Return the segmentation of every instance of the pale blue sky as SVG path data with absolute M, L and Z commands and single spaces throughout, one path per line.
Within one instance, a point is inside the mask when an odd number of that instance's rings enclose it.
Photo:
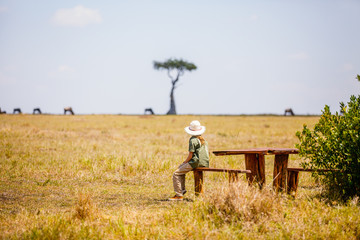
M 325 104 L 330 105 L 333 111 L 338 111 L 339 101 L 347 101 L 351 94 L 360 94 L 360 84 L 354 79 L 360 72 L 360 0 L 307 0 L 297 1 L 241 0 L 157 1 L 94 1 L 0 0 L 0 109 L 10 112 L 17 107 L 30 114 L 35 106 L 48 113 L 62 113 L 64 106 L 72 106 L 76 113 L 142 114 L 145 108 L 150 107 L 158 114 L 165 114 L 169 108 L 170 81 L 165 72 L 153 70 L 153 60 L 161 61 L 171 58 L 181 58 L 197 65 L 198 69 L 183 76 L 175 93 L 176 105 L 179 114 L 247 114 L 269 113 L 282 114 L 285 108 L 292 107 L 296 114 L 320 114 Z

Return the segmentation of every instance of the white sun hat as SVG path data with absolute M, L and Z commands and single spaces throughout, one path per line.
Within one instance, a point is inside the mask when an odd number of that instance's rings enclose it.
M 190 126 L 186 127 L 185 128 L 185 132 L 189 134 L 189 135 L 196 136 L 200 135 L 204 133 L 206 129 L 205 126 L 201 126 L 200 122 L 196 120 L 195 120 L 190 123 Z

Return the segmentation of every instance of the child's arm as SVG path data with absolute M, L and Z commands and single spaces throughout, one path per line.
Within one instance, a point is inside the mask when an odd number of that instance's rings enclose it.
M 193 152 L 189 152 L 189 154 L 187 158 L 183 163 L 187 163 L 191 160 L 193 156 Z

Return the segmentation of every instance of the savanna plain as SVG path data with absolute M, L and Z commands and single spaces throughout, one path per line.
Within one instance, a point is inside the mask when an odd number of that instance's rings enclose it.
M 0 115 L 0 239 L 7 239 L 289 239 L 360 239 L 360 210 L 358 198 L 343 202 L 328 199 L 319 179 L 313 178 L 310 173 L 300 173 L 299 188 L 295 200 L 284 193 L 276 193 L 272 191 L 273 156 L 266 156 L 266 186 L 261 190 L 246 183 L 245 175 L 241 175 L 237 183 L 229 184 L 226 174 L 204 172 L 205 192 L 197 197 L 194 193 L 194 181 L 192 172 L 186 175 L 187 191 L 183 202 L 166 201 L 173 195 L 172 173 L 186 157 L 189 137 L 183 130 L 192 120 L 198 120 L 208 128 L 203 137 L 208 141 L 210 151 L 262 147 L 276 147 L 293 148 L 298 141 L 295 134 L 305 124 L 312 127 L 320 117 L 246 116 L 148 116 L 82 115 L 68 116 L 24 115 Z M 244 156 L 216 156 L 210 154 L 210 167 L 245 169 Z M 289 166 L 298 167 L 303 160 L 297 155 L 290 155 Z

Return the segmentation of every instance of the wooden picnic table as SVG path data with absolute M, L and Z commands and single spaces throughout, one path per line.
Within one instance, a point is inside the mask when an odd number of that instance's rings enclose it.
M 251 170 L 251 173 L 246 174 L 247 179 L 251 184 L 254 180 L 262 187 L 265 183 L 265 155 L 275 155 L 274 167 L 273 174 L 273 186 L 276 191 L 281 190 L 285 190 L 286 184 L 287 169 L 288 163 L 289 154 L 297 154 L 299 149 L 289 148 L 250 148 L 252 149 L 228 150 L 213 151 L 213 154 L 217 156 L 236 155 L 245 155 L 245 164 L 246 170 Z

